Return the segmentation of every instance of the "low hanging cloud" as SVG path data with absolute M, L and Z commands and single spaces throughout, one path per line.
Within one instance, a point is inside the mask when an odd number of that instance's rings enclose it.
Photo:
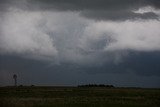
M 50 57 L 54 57 L 57 53 L 58 52 L 55 47 L 53 38 L 49 37 L 46 33 L 40 30 L 38 26 L 39 26 L 41 19 L 41 13 L 37 12 L 32 12 L 22 11 L 18 9 L 12 8 L 10 8 L 10 11 L 4 14 L 2 18 L 1 19 L 1 27 L 0 45 L 0 49 L 2 54 L 8 53 L 9 54 L 18 54 L 26 56 L 32 56 L 36 58 L 36 57 L 41 59 Z
M 90 19 L 81 16 L 81 12 L 75 11 L 42 11 L 35 11 L 25 10 L 18 8 L 14 7 L 10 7 L 7 11 L 3 12 L 1 19 L 0 18 L 1 24 L 0 49 L 2 54 L 15 54 L 36 59 L 42 59 L 57 60 L 61 62 L 65 61 L 65 60 L 73 62 L 79 62 L 83 63 L 88 62 L 88 63 L 96 61 L 104 54 L 110 54 L 110 52 L 114 53 L 120 51 L 123 55 L 127 50 L 140 51 L 160 51 L 160 32 L 159 30 L 160 26 L 159 15 L 160 10 L 152 7 L 142 7 L 132 11 L 136 13 L 142 14 L 150 12 L 156 14 L 158 19 L 142 19 L 138 18 L 133 20 L 128 19 L 124 21 L 112 21 L 108 20 L 104 21 L 103 20 L 97 21 Z M 115 58 L 117 60 L 117 54 L 113 54 Z M 111 59 L 106 57 L 105 59 Z
M 114 22 L 108 22 L 100 21 L 102 22 L 97 22 L 87 27 L 86 30 L 87 34 L 84 37 L 84 41 L 86 41 L 85 43 L 83 42 L 82 44 L 91 48 L 92 44 L 94 47 L 94 44 L 97 45 L 95 42 L 99 42 L 99 46 L 101 46 L 101 48 L 107 51 L 121 50 L 125 50 L 144 51 L 159 51 L 160 49 L 160 35 L 159 37 L 160 32 L 159 27 L 160 29 L 160 21 L 154 20 L 146 20 L 148 21 L 140 20 L 135 20 L 137 21 L 132 21 L 118 22 L 120 23 Z M 96 41 L 94 42 L 91 41 Z

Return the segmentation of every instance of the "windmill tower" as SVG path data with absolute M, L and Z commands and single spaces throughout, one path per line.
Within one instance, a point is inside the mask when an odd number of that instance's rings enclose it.
M 17 86 L 17 75 L 15 74 L 14 73 L 13 78 L 15 83 L 14 86 Z

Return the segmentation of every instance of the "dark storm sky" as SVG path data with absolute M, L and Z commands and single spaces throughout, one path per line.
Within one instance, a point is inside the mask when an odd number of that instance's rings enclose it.
M 160 7 L 160 0 L 1 0 L 0 3 L 0 86 L 11 85 L 13 84 L 13 80 L 12 76 L 14 73 L 18 75 L 18 84 L 29 85 L 33 84 L 38 85 L 73 85 L 93 83 L 102 84 L 112 84 L 116 86 L 141 87 L 160 87 Z

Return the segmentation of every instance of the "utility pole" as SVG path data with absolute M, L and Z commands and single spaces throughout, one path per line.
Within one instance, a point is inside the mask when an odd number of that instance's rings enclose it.
M 15 74 L 14 73 L 13 78 L 15 83 L 14 84 L 15 88 L 17 85 L 17 75 Z

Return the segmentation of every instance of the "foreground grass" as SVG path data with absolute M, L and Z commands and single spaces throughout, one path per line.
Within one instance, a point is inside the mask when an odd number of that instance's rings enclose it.
M 140 89 L 114 88 L 87 88 L 67 87 L 16 87 L 18 88 L 10 87 L 1 87 L 0 90 L 0 107 L 158 107 L 160 104 L 160 90 L 158 89 Z

